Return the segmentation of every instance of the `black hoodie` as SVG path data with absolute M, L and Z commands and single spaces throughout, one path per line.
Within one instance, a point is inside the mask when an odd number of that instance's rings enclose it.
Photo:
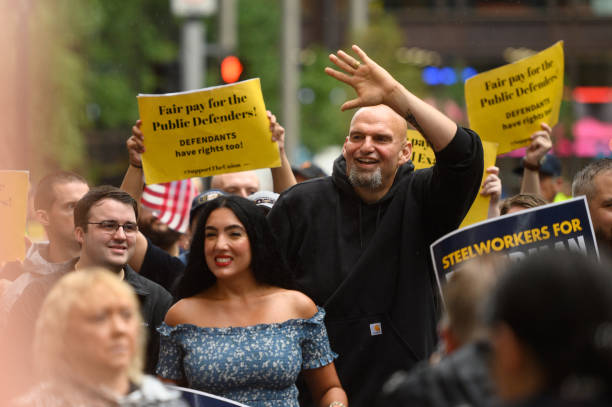
M 332 349 L 339 354 L 336 365 L 340 379 L 352 406 L 372 405 L 387 376 L 398 370 L 407 370 L 432 352 L 436 342 L 436 324 L 439 311 L 438 290 L 431 266 L 429 246 L 434 240 L 458 227 L 479 190 L 483 168 L 483 150 L 478 136 L 470 130 L 459 128 L 450 144 L 436 154 L 436 165 L 429 169 L 415 171 L 411 161 L 399 167 L 392 186 L 386 195 L 376 203 L 366 204 L 356 194 L 346 175 L 346 163 L 342 156 L 335 160 L 332 176 L 308 181 L 294 186 L 283 193 L 269 214 L 269 219 L 283 253 L 296 274 L 300 289 L 327 310 L 326 325 Z

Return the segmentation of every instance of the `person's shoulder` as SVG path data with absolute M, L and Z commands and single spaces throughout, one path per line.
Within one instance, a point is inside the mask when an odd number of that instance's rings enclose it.
M 292 197 L 313 196 L 317 195 L 313 195 L 332 187 L 333 183 L 331 177 L 327 176 L 309 180 L 296 184 L 284 191 L 281 195 L 281 197 Z
M 135 272 L 130 266 L 126 265 L 124 268 L 125 274 L 125 280 L 133 287 L 137 294 L 151 294 L 165 296 L 171 296 L 169 292 L 165 288 L 159 284 Z
M 193 297 L 189 297 L 180 300 L 170 307 L 166 314 L 164 321 L 167 325 L 171 326 L 175 326 L 186 323 L 191 323 L 193 319 L 194 312 L 197 312 L 197 304 L 199 301 Z
M 273 207 L 271 213 L 280 207 L 284 207 L 285 211 L 291 211 L 292 213 L 315 210 L 322 205 L 327 205 L 328 201 L 333 200 L 335 195 L 334 192 L 334 185 L 330 176 L 309 180 L 294 185 L 283 192 Z
M 310 319 L 317 313 L 318 309 L 312 299 L 303 293 L 295 290 L 290 290 L 282 289 L 281 295 L 288 311 L 291 313 L 291 318 Z

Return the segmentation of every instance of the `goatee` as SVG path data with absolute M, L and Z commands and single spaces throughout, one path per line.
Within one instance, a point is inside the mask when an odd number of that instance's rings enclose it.
M 362 172 L 354 167 L 352 167 L 348 175 L 349 180 L 353 186 L 363 188 L 367 188 L 372 191 L 378 191 L 382 186 L 382 172 L 380 168 L 376 168 L 373 172 Z

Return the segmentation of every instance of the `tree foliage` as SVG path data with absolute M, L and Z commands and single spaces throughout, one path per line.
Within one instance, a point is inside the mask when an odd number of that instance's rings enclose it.
M 353 89 L 326 75 L 323 70 L 327 66 L 333 66 L 327 57 L 332 51 L 314 44 L 303 52 L 303 64 L 301 84 L 303 93 L 314 95 L 311 103 L 301 103 L 301 142 L 312 153 L 318 152 L 328 146 L 342 144 L 347 133 L 350 119 L 354 112 L 341 112 L 340 107 L 343 102 L 356 96 Z M 350 44 L 357 44 L 374 60 L 386 69 L 400 82 L 414 93 L 418 95 L 424 93 L 425 89 L 420 78 L 420 72 L 416 67 L 398 62 L 396 57 L 397 51 L 403 44 L 402 32 L 394 18 L 389 15 L 371 10 L 373 14 L 369 25 L 358 31 L 350 34 L 348 44 L 343 48 L 350 53 Z
M 90 20 L 95 27 L 89 34 L 85 46 L 82 50 L 87 66 L 87 74 L 85 82 L 88 97 L 87 106 L 88 117 L 96 128 L 114 128 L 130 126 L 138 116 L 135 96 L 139 93 L 154 93 L 176 91 L 178 84 L 172 76 L 178 55 L 179 45 L 179 25 L 170 12 L 169 0 L 90 0 L 86 2 Z

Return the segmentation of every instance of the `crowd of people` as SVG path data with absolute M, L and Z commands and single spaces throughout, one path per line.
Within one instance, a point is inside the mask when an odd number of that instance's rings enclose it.
M 284 129 L 268 111 L 271 139 L 277 143 L 282 165 L 272 170 L 273 191 L 262 191 L 253 171 L 215 175 L 191 204 L 189 231 L 183 234 L 169 229 L 139 205 L 143 190 L 142 156 L 146 139 L 138 119 L 126 144 L 130 162 L 121 186 L 89 186 L 84 177 L 65 171 L 44 176 L 35 191 L 34 208 L 49 242 L 30 244 L 24 262 L 5 264 L 0 272 L 0 306 L 1 402 L 19 406 L 184 406 L 180 392 L 167 384 L 199 390 L 252 406 L 299 406 L 338 407 L 380 405 L 425 406 L 576 406 L 600 406 L 612 404 L 612 283 L 606 254 L 612 247 L 612 159 L 595 160 L 576 175 L 572 187 L 573 196 L 585 195 L 602 257 L 601 264 L 574 252 L 541 253 L 509 265 L 492 255 L 467 264 L 448 279 L 440 296 L 430 257 L 430 243 L 458 228 L 478 193 L 490 197 L 489 218 L 543 205 L 560 198 L 560 168 L 551 150 L 551 128 L 545 123 L 532 136 L 521 166 L 522 180 L 521 194 L 502 200 L 498 167 L 483 168 L 483 147 L 476 132 L 458 125 L 404 87 L 356 45 L 354 57 L 342 51 L 329 56 L 336 68 L 326 68 L 326 74 L 354 88 L 357 97 L 344 103 L 342 109 L 355 109 L 341 155 L 335 160 L 330 177 L 311 164 L 292 168 L 284 149 Z M 421 133 L 435 152 L 435 166 L 415 171 L 411 159 L 412 147 L 405 136 L 409 125 Z

